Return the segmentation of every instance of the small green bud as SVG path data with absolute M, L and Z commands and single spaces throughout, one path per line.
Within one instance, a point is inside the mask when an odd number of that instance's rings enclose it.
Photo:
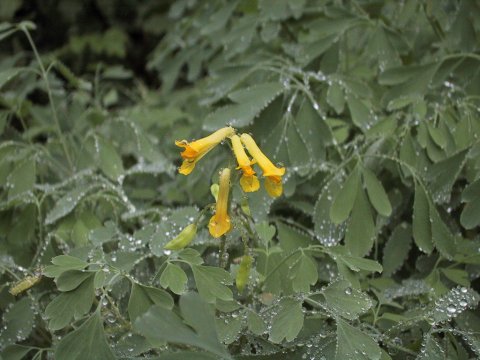
M 219 184 L 215 183 L 211 185 L 210 190 L 212 195 L 215 199 L 216 202 L 218 198 L 219 188 Z
M 192 242 L 196 235 L 197 229 L 197 225 L 194 223 L 189 225 L 182 230 L 179 235 L 178 235 L 164 246 L 164 249 L 171 250 L 180 250 L 184 248 L 190 244 Z
M 248 215 L 246 216 L 251 216 L 251 213 L 247 198 L 243 198 L 241 202 L 241 208 L 244 214 Z
M 244 289 L 248 282 L 249 277 L 252 264 L 253 260 L 253 257 L 249 255 L 244 255 L 240 263 L 239 268 L 237 272 L 236 279 L 236 286 L 239 292 L 241 293 Z

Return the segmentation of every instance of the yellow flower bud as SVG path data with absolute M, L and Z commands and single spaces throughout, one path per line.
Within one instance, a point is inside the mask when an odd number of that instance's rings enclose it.
M 216 205 L 215 213 L 212 217 L 209 222 L 209 232 L 213 237 L 218 238 L 223 235 L 230 231 L 231 227 L 230 218 L 228 214 L 228 200 L 230 188 L 230 169 L 226 168 L 220 173 L 219 190 Z

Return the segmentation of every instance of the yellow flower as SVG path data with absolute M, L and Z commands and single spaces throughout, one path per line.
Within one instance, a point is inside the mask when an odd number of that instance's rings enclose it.
M 276 167 L 263 153 L 259 148 L 251 136 L 247 134 L 241 134 L 241 141 L 245 146 L 250 154 L 256 161 L 263 171 L 263 175 L 266 179 L 265 180 L 265 187 L 268 194 L 272 197 L 277 197 L 281 195 L 283 191 L 282 182 L 281 178 L 285 173 L 285 167 L 280 168 Z
M 175 145 L 185 148 L 181 155 L 184 160 L 179 170 L 180 174 L 186 175 L 190 174 L 193 170 L 198 160 L 199 160 L 217 145 L 226 138 L 234 134 L 234 129 L 231 127 L 225 127 L 216 131 L 208 136 L 195 141 L 189 142 L 187 140 L 175 141 Z
M 238 135 L 234 135 L 230 138 L 232 143 L 234 153 L 236 157 L 238 164 L 239 165 L 237 169 L 242 169 L 243 174 L 240 180 L 240 184 L 242 188 L 245 192 L 253 192 L 258 190 L 260 186 L 259 181 L 255 174 L 255 172 L 252 168 L 252 163 L 248 157 L 245 151 L 240 139 Z
M 226 168 L 222 170 L 220 175 L 219 186 L 218 198 L 217 198 L 215 214 L 212 217 L 209 222 L 209 232 L 213 237 L 218 238 L 223 235 L 227 233 L 231 228 L 230 218 L 227 212 L 228 208 L 228 199 L 230 187 L 230 169 Z

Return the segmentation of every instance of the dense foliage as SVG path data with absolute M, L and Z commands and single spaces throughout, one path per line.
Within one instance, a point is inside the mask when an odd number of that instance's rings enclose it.
M 480 316 L 478 312 L 480 261 L 480 3 L 472 0 L 214 0 L 137 1 L 131 0 L 1 0 L 0 7 L 0 359 L 6 359 L 316 359 L 472 359 L 480 357 Z M 269 197 L 259 164 L 253 165 L 262 184 L 257 192 L 245 192 L 229 140 L 223 141 L 199 160 L 190 175 L 178 174 L 182 159 L 174 140 L 196 140 L 228 125 L 253 137 L 268 158 L 285 169 L 282 196 Z M 210 218 L 226 195 L 232 229 L 218 238 L 212 237 Z M 232 186 L 228 195 L 228 177 L 218 186 L 220 169 L 230 168 Z

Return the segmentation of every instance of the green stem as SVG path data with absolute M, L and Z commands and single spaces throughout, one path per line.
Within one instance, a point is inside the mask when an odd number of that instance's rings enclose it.
M 73 172 L 74 168 L 71 156 L 68 150 L 67 144 L 62 132 L 59 121 L 57 112 L 55 107 L 52 93 L 49 81 L 47 72 L 45 68 L 35 45 L 29 31 L 24 25 L 19 28 L 24 32 L 33 51 L 40 68 L 42 76 L 46 86 L 48 96 L 56 131 L 60 141 L 71 171 Z
M 219 267 L 221 268 L 225 268 L 226 264 L 225 253 L 226 255 L 226 238 L 225 236 L 221 236 L 220 242 L 219 257 Z

